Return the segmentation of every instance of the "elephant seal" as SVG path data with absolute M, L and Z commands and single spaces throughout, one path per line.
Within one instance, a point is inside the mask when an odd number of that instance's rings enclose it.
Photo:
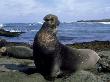
M 2 56 L 8 56 L 22 59 L 33 59 L 33 50 L 27 47 L 23 46 L 12 46 L 8 47 L 3 47 L 0 49 L 0 53 L 2 53 Z
M 57 16 L 50 14 L 49 14 L 44 17 L 44 22 L 41 28 L 37 33 L 34 39 L 33 48 L 33 56 L 34 62 L 36 66 L 36 68 L 47 80 L 51 80 L 58 77 L 62 76 L 66 76 L 75 72 L 80 69 L 87 69 L 92 67 L 96 64 L 100 57 L 98 55 L 95 51 L 88 49 L 74 49 L 70 47 L 64 46 L 66 45 L 61 44 L 57 38 L 56 33 L 57 35 L 57 29 L 60 23 Z

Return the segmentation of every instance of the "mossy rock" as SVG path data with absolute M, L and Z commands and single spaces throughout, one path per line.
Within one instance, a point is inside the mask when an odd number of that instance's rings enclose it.
M 104 65 L 109 67 L 110 69 L 110 51 L 102 51 L 98 53 L 101 58 L 101 61 L 100 62 Z
M 110 50 L 110 41 L 93 41 L 89 42 L 84 42 L 80 43 L 68 44 L 68 46 L 70 46 L 74 48 L 83 49 L 91 49 L 97 51 Z
M 32 60 L 22 59 L 17 59 L 13 58 L 9 57 L 11 58 L 7 57 L 4 57 L 0 58 L 0 71 L 6 72 L 9 71 L 25 71 L 29 69 L 30 68 L 36 67 L 35 66 Z
M 39 74 L 33 74 L 36 76 L 31 75 L 33 76 L 26 75 L 22 73 L 18 72 L 0 72 L 0 82 L 45 82 L 45 79 L 43 78 L 44 77 Z
M 100 67 L 102 68 L 98 71 L 103 72 L 110 72 L 110 51 L 102 51 L 98 53 L 101 58 L 98 62 Z
M 106 74 L 103 73 L 101 74 L 100 75 L 100 76 L 104 82 L 110 82 L 110 73 L 104 73 Z
M 100 58 L 105 58 L 110 60 L 110 51 L 107 50 L 105 51 L 98 52 L 98 54 L 102 57 Z
M 43 77 L 43 76 L 37 73 L 31 75 L 27 75 L 19 72 L 1 72 L 0 75 L 0 82 L 52 82 L 50 81 L 46 81 Z M 64 79 L 65 78 L 61 79 L 57 79 L 53 82 L 103 82 L 102 79 L 97 76 L 96 76 L 93 74 L 89 72 L 85 71 L 80 71 L 74 74 L 68 78 Z
M 100 77 L 99 77 L 95 75 L 90 72 L 86 71 L 79 71 L 75 73 L 68 78 L 60 80 L 56 80 L 55 82 L 103 82 Z

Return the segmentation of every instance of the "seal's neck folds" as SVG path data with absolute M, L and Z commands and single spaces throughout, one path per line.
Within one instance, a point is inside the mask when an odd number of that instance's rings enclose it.
M 57 41 L 56 34 L 57 33 L 53 33 L 52 28 L 43 26 L 42 27 L 39 31 L 38 34 L 38 41 L 41 46 L 45 46 L 44 47 L 53 49 L 55 46 Z

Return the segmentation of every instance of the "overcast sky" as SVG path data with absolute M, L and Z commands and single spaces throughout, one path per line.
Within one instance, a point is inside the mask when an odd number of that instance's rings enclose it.
M 50 13 L 54 14 L 58 16 L 60 21 L 66 22 L 70 22 L 78 20 L 87 19 L 101 19 L 110 18 L 110 0 L 0 0 L 0 23 L 6 23 L 23 22 L 21 23 L 30 22 L 40 22 L 44 21 L 42 20 L 44 16 Z

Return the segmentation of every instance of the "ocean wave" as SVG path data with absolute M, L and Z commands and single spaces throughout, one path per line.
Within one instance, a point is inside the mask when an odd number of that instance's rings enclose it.
M 38 24 L 43 24 L 43 22 L 38 22 Z
M 37 32 L 39 30 L 30 30 L 33 32 Z
M 110 22 L 100 22 L 98 23 L 105 24 L 110 24 Z
M 19 30 L 10 30 L 10 32 L 22 32 Z
M 3 24 L 0 24 L 0 28 L 4 27 L 3 26 Z

